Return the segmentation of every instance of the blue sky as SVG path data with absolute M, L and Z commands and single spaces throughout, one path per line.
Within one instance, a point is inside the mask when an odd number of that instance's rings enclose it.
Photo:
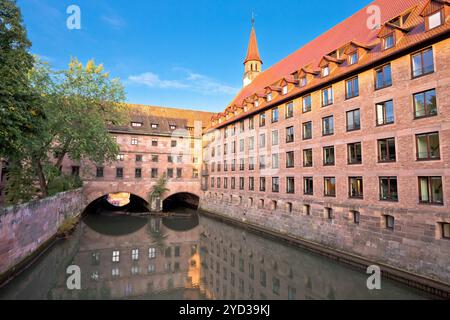
M 300 0 L 257 1 L 237 0 L 197 0 L 193 1 L 167 0 L 18 0 L 30 38 L 33 44 L 32 51 L 51 63 L 57 69 L 65 68 L 73 55 L 84 62 L 92 58 L 98 63 L 103 63 L 112 76 L 120 78 L 125 86 L 128 102 L 221 112 L 242 86 L 243 63 L 251 26 L 251 14 L 255 12 L 255 25 L 260 51 L 266 69 L 372 1 L 367 0 L 314 1 Z M 70 30 L 66 27 L 67 7 L 73 4 L 81 8 L 81 30 Z

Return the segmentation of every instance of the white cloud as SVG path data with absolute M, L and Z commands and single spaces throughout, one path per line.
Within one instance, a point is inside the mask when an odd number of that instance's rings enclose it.
M 102 15 L 101 18 L 101 20 L 109 25 L 113 28 L 116 29 L 120 29 L 125 26 L 125 22 L 120 16 L 114 15 Z
M 192 91 L 207 95 L 235 95 L 240 89 L 236 88 L 218 81 L 205 75 L 199 74 L 185 68 L 174 68 L 173 71 L 179 74 L 179 79 L 173 80 L 163 80 L 156 74 L 151 72 L 147 72 L 140 75 L 131 76 L 127 79 L 134 83 L 145 85 L 149 87 L 166 89 L 170 88 L 175 89 L 183 89 Z

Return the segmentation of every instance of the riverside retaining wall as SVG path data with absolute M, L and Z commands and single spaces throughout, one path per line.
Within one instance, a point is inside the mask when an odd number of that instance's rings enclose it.
M 15 267 L 25 259 L 31 255 L 50 239 L 55 236 L 62 222 L 68 217 L 79 215 L 85 207 L 85 203 L 82 189 L 78 189 L 61 193 L 51 197 L 15 206 L 0 208 L 0 276 Z

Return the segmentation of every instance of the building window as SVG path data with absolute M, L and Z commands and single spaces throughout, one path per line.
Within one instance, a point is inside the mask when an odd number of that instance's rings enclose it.
M 419 199 L 420 203 L 436 204 L 443 205 L 443 194 L 442 177 L 436 177 L 419 177 Z
M 277 177 L 272 177 L 272 192 L 279 192 L 279 178 Z
M 351 212 L 353 219 L 354 224 L 359 224 L 360 222 L 360 212 L 358 211 L 351 211 Z
M 271 110 L 271 119 L 272 123 L 278 122 L 279 118 L 279 109 L 277 108 L 275 108 Z
M 446 239 L 450 239 L 450 223 L 440 223 L 441 227 L 441 230 L 442 238 Z
M 279 155 L 277 154 L 273 154 L 272 157 L 272 169 L 278 169 L 279 167 Z
M 351 143 L 347 145 L 348 147 L 348 164 L 361 164 L 362 162 L 362 151 L 361 142 L 356 142 L 358 143 Z
M 245 169 L 245 163 L 243 158 L 242 158 L 240 159 L 239 160 L 239 170 L 242 171 Z
M 167 158 L 167 162 L 169 163 L 173 163 L 174 161 L 173 162 L 173 157 L 172 155 L 168 155 Z M 158 161 L 158 157 L 155 155 L 156 156 L 152 156 L 152 162 L 156 162 Z
M 266 191 L 266 178 L 264 177 L 260 177 L 259 182 L 259 191 L 264 192 Z
M 417 93 L 413 95 L 414 106 L 415 118 L 419 118 L 424 117 L 437 115 L 437 110 L 436 93 L 434 89 L 423 92 Z
M 118 268 L 113 268 L 112 271 L 111 275 L 113 276 L 111 277 L 116 277 L 120 276 L 120 272 Z
M 345 81 L 346 95 L 346 99 L 348 99 L 359 96 L 359 86 L 358 77 L 355 77 Z
M 135 162 L 142 162 L 142 155 L 136 155 L 135 158 Z
M 71 175 L 74 176 L 78 177 L 80 174 L 80 167 L 78 166 L 72 166 L 71 169 Z
M 286 143 L 289 143 L 294 142 L 294 128 L 292 125 L 291 127 L 287 127 L 286 130 Z
M 254 177 L 249 177 L 248 184 L 249 182 L 248 189 L 251 191 L 255 190 L 254 189 Z
M 182 168 L 177 168 L 177 178 L 181 178 L 182 176 Z
M 259 126 L 261 127 L 265 126 L 266 115 L 265 113 L 261 113 L 259 116 Z
M 266 98 L 267 102 L 268 102 L 272 101 L 273 95 L 272 97 L 272 93 L 268 93 L 270 94 L 267 94 Z
M 380 190 L 380 200 L 397 201 L 398 201 L 397 182 L 397 177 L 381 177 L 379 178 Z
M 254 159 L 254 157 L 249 157 L 249 170 L 254 170 L 255 166 Z
M 333 215 L 333 209 L 329 207 L 325 207 L 324 209 L 325 217 L 329 220 L 333 220 L 334 216 Z
M 167 177 L 169 178 L 173 178 L 173 168 L 168 168 L 167 171 Z M 211 184 L 213 188 L 214 185 L 214 178 L 212 178 L 212 182 Z
M 282 94 L 285 95 L 288 93 L 288 86 L 286 85 L 282 87 Z
M 302 98 L 302 112 L 305 113 L 311 111 L 312 102 L 311 97 L 311 95 L 308 95 Z
M 152 123 L 151 126 L 152 129 L 157 129 L 158 128 L 158 124 L 154 123 Z
M 361 129 L 360 128 L 360 109 L 356 109 L 354 110 L 349 111 L 346 113 L 347 125 L 347 131 L 352 131 Z
M 142 127 L 143 123 L 141 122 L 131 122 L 131 126 L 134 127 Z
M 226 155 L 227 155 L 228 151 L 227 153 L 228 149 L 228 145 L 225 143 L 223 146 L 223 154 Z
M 248 150 L 254 150 L 254 137 L 249 137 L 248 140 Z
M 442 25 L 443 23 L 443 11 L 442 9 L 438 11 L 427 16 L 426 18 L 426 22 L 427 30 L 430 30 Z
M 286 210 L 288 213 L 292 213 L 293 209 L 293 205 L 292 202 L 287 202 L 286 205 Z M 293 191 L 292 193 L 294 193 Z
M 334 165 L 335 163 L 335 159 L 334 146 L 323 147 L 323 162 L 324 166 Z
M 386 215 L 384 216 L 385 220 L 385 225 L 386 229 L 393 230 L 394 230 L 394 228 L 395 218 L 393 216 L 389 215 Z
M 304 149 L 303 152 L 303 166 L 306 167 L 312 167 L 313 165 L 313 153 L 312 149 Z
M 124 161 L 124 154 L 118 154 L 117 156 L 117 160 L 120 161 Z
M 313 195 L 313 177 L 304 177 L 303 180 L 304 190 L 304 195 Z
M 261 155 L 260 157 L 259 155 L 259 168 L 260 170 L 264 170 L 266 167 L 266 159 L 265 155 Z
M 231 169 L 232 171 L 236 171 L 236 159 L 232 159 Z
M 439 134 L 437 131 L 432 133 L 428 133 L 416 135 L 417 156 L 417 160 L 436 160 L 440 159 L 440 151 Z
M 172 140 L 171 143 L 171 147 L 176 147 L 177 145 L 177 141 L 176 140 Z
M 331 135 L 334 134 L 334 118 L 333 116 L 329 116 L 322 119 L 322 132 L 323 136 Z
M 153 163 L 157 163 L 159 160 L 159 156 L 157 155 L 151 155 L 151 158 Z M 168 162 L 171 162 L 172 161 L 172 157 L 171 156 L 168 156 Z M 170 157 L 170 160 L 169 158 Z
M 158 140 L 156 139 L 152 139 L 152 146 L 156 147 L 157 145 L 158 147 Z
M 278 130 L 274 130 L 273 132 L 272 130 L 272 146 L 278 145 L 279 143 L 279 139 Z
M 324 177 L 324 196 L 333 197 L 337 196 L 336 195 L 336 181 L 335 177 Z
M 138 145 L 138 138 L 131 138 L 131 145 Z
M 102 167 L 97 167 L 96 170 L 96 177 L 99 178 L 100 178 L 104 177 L 104 168 Z
M 239 144 L 239 150 L 240 152 L 244 152 L 245 146 L 245 141 L 244 139 L 240 139 Z
M 240 190 L 244 190 L 244 177 L 240 177 L 239 180 L 239 188 Z
M 295 193 L 295 182 L 294 177 L 287 177 L 286 180 L 286 193 L 292 194 Z
M 286 168 L 293 168 L 295 164 L 294 159 L 294 151 L 288 151 L 290 152 L 286 152 Z
M 349 177 L 349 197 L 352 198 L 363 198 L 363 181 L 362 177 Z
M 428 48 L 412 55 L 411 57 L 412 73 L 412 77 L 415 78 L 420 76 L 429 74 L 434 72 L 433 52 L 432 48 Z
M 285 105 L 285 117 L 286 119 L 289 118 L 293 117 L 294 110 L 294 106 L 293 102 L 290 102 Z
M 156 178 L 158 177 L 158 169 L 156 168 L 152 168 L 151 171 L 151 178 L 155 179 Z
M 381 162 L 395 162 L 396 160 L 396 155 L 395 138 L 388 138 L 386 139 L 382 139 L 378 140 L 378 161 Z
M 239 124 L 240 128 L 240 132 L 243 133 L 245 130 L 245 124 L 243 120 L 241 120 Z
M 253 130 L 254 128 L 254 117 L 250 117 L 248 121 L 250 123 L 248 124 L 249 130 Z
M 376 123 L 378 126 L 383 125 L 394 123 L 394 117 L 393 102 L 394 101 L 390 100 L 389 101 L 378 103 L 376 105 L 376 113 L 377 123 Z
M 232 177 L 231 180 L 231 189 L 235 189 L 236 185 L 235 184 L 236 180 L 235 177 Z
M 224 177 L 224 184 L 223 185 L 224 189 L 227 189 L 228 187 L 228 178 L 226 177 Z
M 140 168 L 135 168 L 135 178 L 139 179 L 142 178 L 142 169 Z
M 322 90 L 322 107 L 324 107 L 332 104 L 333 102 L 333 93 L 331 85 L 330 87 L 326 88 Z
M 358 53 L 359 52 L 355 51 L 351 53 L 349 53 L 348 58 L 348 64 L 351 65 L 356 64 L 358 61 Z
M 395 43 L 395 37 L 393 33 L 391 33 L 383 38 L 382 41 L 383 50 L 386 50 L 391 48 L 394 47 Z
M 299 81 L 300 83 L 300 87 L 303 87 L 307 85 L 307 80 L 306 76 L 302 76 L 304 77 L 301 77 Z
M 139 258 L 139 250 L 137 249 L 132 249 L 132 259 L 133 261 L 137 261 Z
M 304 206 L 303 204 L 303 212 L 305 215 L 310 216 L 311 214 L 311 206 L 309 204 L 305 204 Z
M 309 122 L 303 123 L 302 126 L 303 140 L 311 139 L 312 137 L 312 123 L 310 120 Z
M 113 251 L 112 256 L 112 262 L 119 262 L 120 260 L 120 251 Z
M 375 70 L 375 88 L 376 90 L 384 88 L 392 85 L 391 68 L 391 66 L 392 65 L 388 64 L 383 66 L 376 69 Z
M 217 188 L 221 188 L 221 178 L 219 177 L 217 177 Z
M 264 148 L 266 144 L 265 134 L 263 133 L 259 135 L 259 146 L 260 148 Z
M 329 75 L 330 73 L 330 69 L 328 64 L 326 67 L 325 65 L 322 69 L 322 77 L 325 77 Z
M 123 178 L 123 168 L 116 168 L 116 178 Z

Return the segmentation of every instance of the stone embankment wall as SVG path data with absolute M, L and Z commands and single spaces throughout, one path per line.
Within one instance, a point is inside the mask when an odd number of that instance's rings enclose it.
M 54 195 L 55 196 L 15 206 L 0 208 L 0 281 L 2 275 L 13 268 L 32 255 L 44 244 L 57 234 L 58 229 L 64 220 L 69 217 L 81 214 L 85 206 L 85 203 L 82 189 L 78 189 Z

